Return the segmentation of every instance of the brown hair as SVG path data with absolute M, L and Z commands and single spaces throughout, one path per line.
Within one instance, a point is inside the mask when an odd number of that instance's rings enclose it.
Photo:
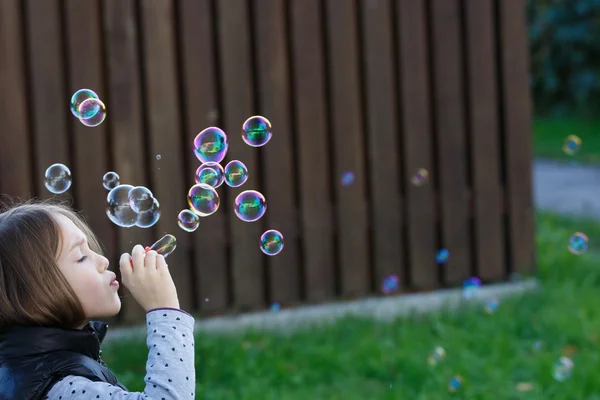
M 91 249 L 101 254 L 101 247 L 96 237 L 81 217 L 67 205 L 43 201 L 31 200 L 20 204 L 11 205 L 0 213 L 0 330 L 13 326 L 48 326 L 72 329 L 85 323 L 86 317 L 80 301 L 57 265 L 57 260 L 61 248 L 62 234 L 55 215 L 61 214 L 68 218 L 86 235 Z

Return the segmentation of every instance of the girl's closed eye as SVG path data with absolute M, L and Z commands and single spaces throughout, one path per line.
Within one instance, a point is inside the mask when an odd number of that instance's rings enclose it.
M 85 261 L 87 258 L 87 256 L 84 256 L 78 260 L 77 263 L 81 263 Z

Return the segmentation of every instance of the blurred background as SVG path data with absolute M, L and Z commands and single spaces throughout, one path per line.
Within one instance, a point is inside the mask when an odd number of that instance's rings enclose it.
M 596 110 L 600 102 L 600 0 L 0 0 L 0 193 L 14 198 L 57 197 L 79 209 L 99 237 L 116 273 L 119 255 L 139 243 L 146 247 L 169 232 L 177 237 L 177 249 L 168 257 L 182 307 L 200 318 L 260 310 L 272 311 L 310 304 L 458 288 L 513 281 L 535 276 L 543 289 L 526 296 L 474 306 L 457 315 L 441 310 L 431 315 L 386 322 L 350 318 L 290 335 L 250 331 L 231 337 L 198 333 L 197 396 L 208 399 L 521 399 L 600 399 L 600 379 L 596 379 L 600 317 L 596 309 L 600 254 L 593 241 L 600 236 L 600 140 Z M 178 225 L 178 214 L 189 207 L 186 197 L 200 163 L 192 143 L 199 132 L 212 125 L 222 128 L 229 136 L 229 150 L 221 165 L 240 159 L 248 168 L 249 180 L 238 189 L 223 185 L 216 189 L 221 201 L 217 213 L 201 218 L 197 230 L 188 233 Z M 121 184 L 147 187 L 160 203 L 161 218 L 148 228 L 118 226 L 107 215 L 107 193 L 101 178 L 109 171 L 117 172 Z M 106 350 L 106 361 L 129 388 L 142 391 L 146 351 L 143 337 L 133 343 L 116 343 Z M 69 111 L 69 98 L 82 87 L 93 90 L 106 105 L 106 120 L 94 127 L 85 126 Z M 265 217 L 249 224 L 236 216 L 233 201 L 240 192 L 251 189 L 263 193 L 268 205 Z M 242 139 L 242 124 L 252 115 L 262 115 L 271 121 L 273 138 L 263 147 L 249 147 Z M 44 177 L 48 167 L 59 162 L 71 171 L 69 190 L 57 195 L 48 190 Z M 110 324 L 125 326 L 144 322 L 144 313 L 122 286 L 123 310 Z M 271 258 L 260 251 L 260 235 L 270 228 L 282 232 L 285 250 Z

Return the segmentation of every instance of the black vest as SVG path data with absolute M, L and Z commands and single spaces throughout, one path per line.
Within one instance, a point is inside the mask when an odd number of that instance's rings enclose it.
M 0 332 L 0 400 L 8 399 L 31 400 L 42 399 L 56 382 L 62 378 L 71 375 L 84 377 L 94 381 L 106 382 L 127 390 L 112 373 L 100 357 L 100 345 L 106 334 L 108 325 L 99 321 L 91 321 L 83 330 L 75 329 L 65 329 L 45 327 L 13 327 Z

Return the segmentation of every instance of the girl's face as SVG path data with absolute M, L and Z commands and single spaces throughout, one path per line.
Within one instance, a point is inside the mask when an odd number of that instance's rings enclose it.
M 63 215 L 57 215 L 56 218 L 61 229 L 62 238 L 58 261 L 58 266 L 80 301 L 86 316 L 89 320 L 105 318 L 114 316 L 120 311 L 121 303 L 118 293 L 118 287 L 110 284 L 115 276 L 113 272 L 107 270 L 109 263 L 108 259 L 96 253 L 89 248 L 85 234 L 68 218 Z

